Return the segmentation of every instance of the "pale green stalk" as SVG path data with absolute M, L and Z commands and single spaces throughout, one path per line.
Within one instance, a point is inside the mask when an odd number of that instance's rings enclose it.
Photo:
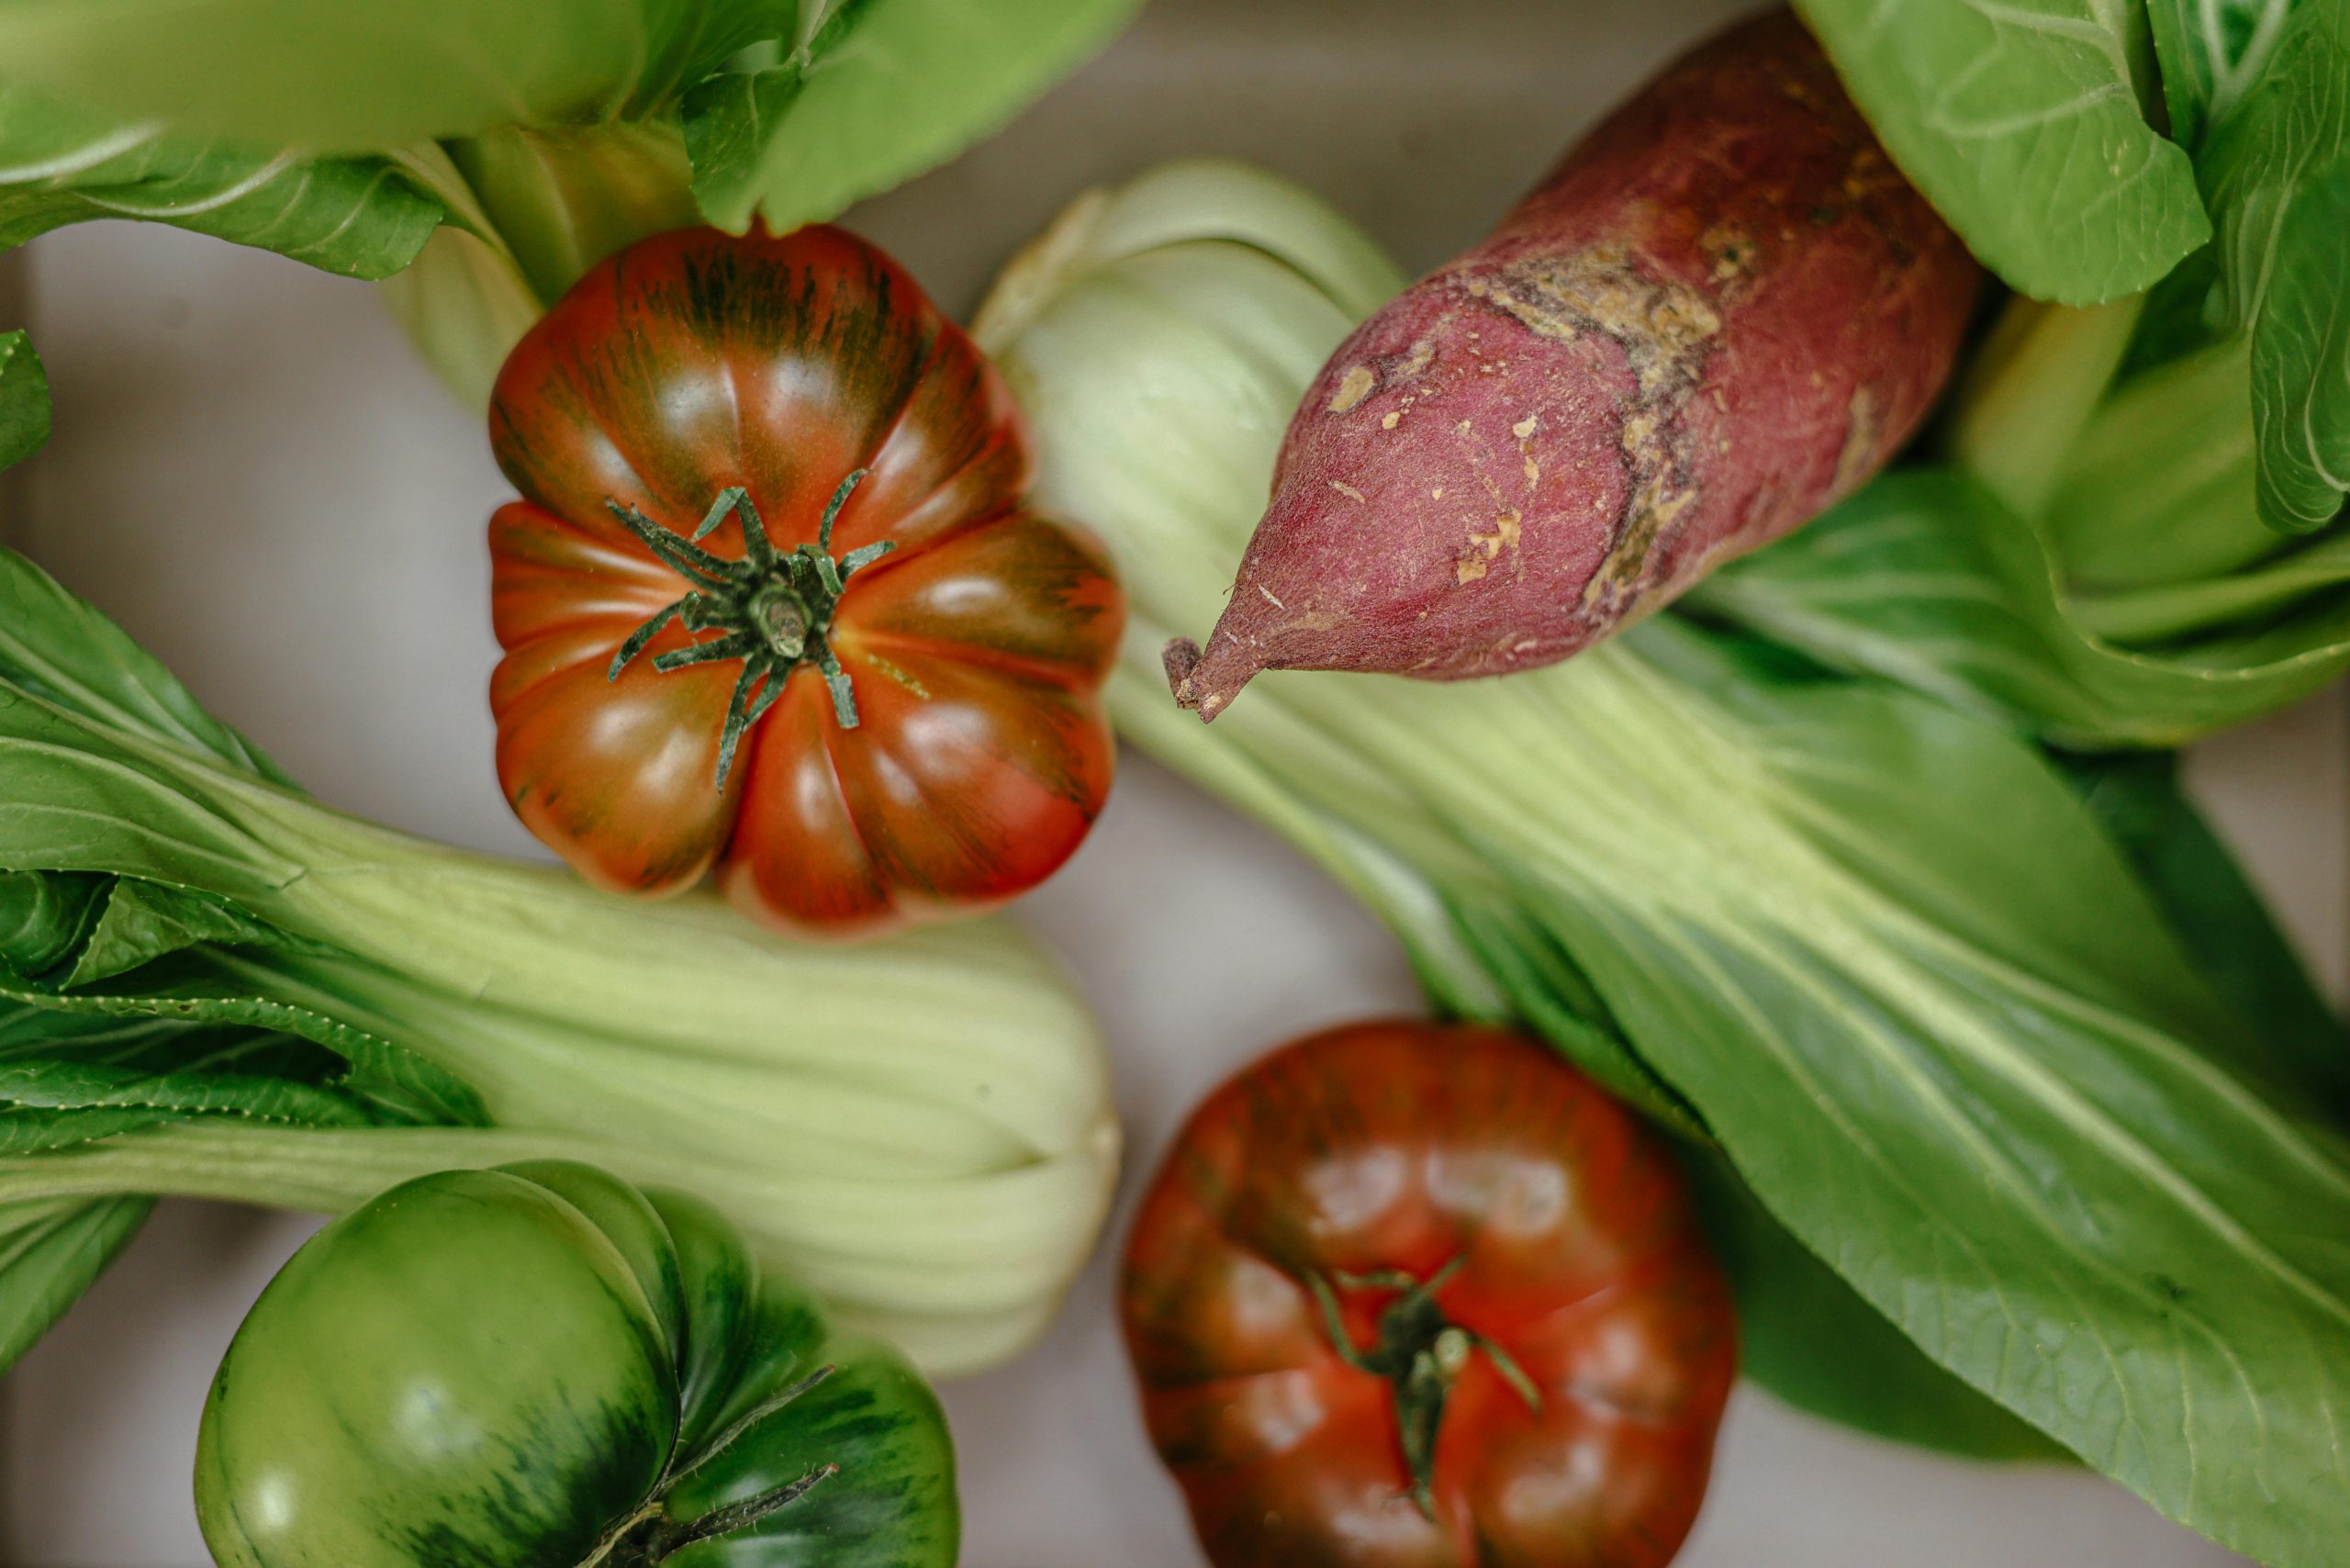
M 940 926 L 856 946 L 818 946 L 773 937 L 706 893 L 653 904 L 597 892 L 569 876 L 425 844 L 364 823 L 131 723 L 104 723 L 6 689 L 0 753 L 16 793 L 0 868 L 108 873 L 208 892 L 304 945 L 207 950 L 207 963 L 226 983 L 394 1044 L 451 1074 L 478 1095 L 494 1127 L 339 1133 L 249 1121 L 153 1130 L 13 1161 L 0 1178 L 0 1200 L 72 1193 L 188 1193 L 300 1207 L 348 1208 L 395 1178 L 438 1167 L 561 1155 L 603 1162 L 631 1180 L 680 1185 L 718 1204 L 778 1262 L 828 1292 L 846 1316 L 901 1336 L 933 1372 L 974 1372 L 1012 1352 L 1040 1328 L 1098 1234 L 1116 1168 L 1117 1131 L 1099 1031 L 1055 964 L 1007 925 L 990 920 Z M 73 993 L 104 997 L 104 980 Z

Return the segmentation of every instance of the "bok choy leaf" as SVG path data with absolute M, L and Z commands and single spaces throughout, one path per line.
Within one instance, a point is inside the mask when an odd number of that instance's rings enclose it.
M 1692 606 L 1763 632 L 1837 666 L 1871 672 L 2016 723 L 2065 745 L 2089 749 L 2178 745 L 2274 711 L 2316 692 L 2350 667 L 2350 518 L 2305 537 L 2282 536 L 2264 521 L 2257 499 L 2264 454 L 2253 411 L 2257 342 L 2184 327 L 2161 291 L 2087 312 L 2018 301 L 1990 337 L 1954 404 L 1942 460 L 1890 474 L 1777 546 L 1731 564 L 1700 587 Z
M 2286 14 L 2265 8 L 2258 22 L 2274 35 L 2261 71 L 2226 114 L 2216 116 L 2198 157 L 2199 174 L 2218 231 L 2219 305 L 2225 326 L 2250 336 L 2254 407 L 2258 431 L 2258 508 L 2263 520 L 2284 532 L 2305 532 L 2334 521 L 2350 488 L 2350 269 L 2343 264 L 2343 236 L 2350 230 L 2350 0 L 2303 0 Z
M 1158 651 L 1171 630 L 1208 621 L 1260 508 L 1279 439 L 1298 396 L 1368 302 L 1292 250 L 1233 241 L 1214 201 L 1145 182 L 1081 207 L 1022 259 L 980 325 L 1035 425 L 1043 500 L 1098 530 L 1119 555 L 1136 602 L 1113 709 L 1129 739 L 1300 843 L 1399 929 L 1435 995 L 1460 1012 L 1523 1016 L 1598 1078 L 1718 1149 L 1762 1207 L 1934 1362 L 2175 1518 L 2264 1561 L 2316 1568 L 2350 1529 L 2336 1417 L 2350 1397 L 2350 1164 L 2317 1099 L 2287 1075 L 2255 1070 L 2260 1044 L 2196 964 L 2177 923 L 2071 780 L 2009 727 L 1669 615 L 1551 669 L 1463 685 L 1279 673 L 1210 729 L 1168 701 Z M 1151 245 L 1094 241 L 1145 227 L 1124 209 L 1151 207 Z
M 102 218 L 157 222 L 274 251 L 329 272 L 368 279 L 386 277 L 412 261 L 443 217 L 443 206 L 392 160 L 379 156 L 313 156 L 207 134 L 183 133 L 152 122 L 125 122 L 60 102 L 0 75 L 0 251 L 60 227 Z
M 21 330 L 0 333 L 0 469 L 5 469 L 32 455 L 45 443 L 50 433 L 51 414 L 45 370 L 26 332 Z
M 995 127 L 1113 35 L 1138 0 L 404 0 L 394 6 L 325 6 L 274 0 L 131 0 L 101 7 L 37 4 L 0 7 L 0 250 L 62 224 L 105 217 L 147 218 L 264 248 L 348 275 L 384 279 L 425 254 L 426 265 L 395 290 L 392 306 L 453 390 L 479 404 L 511 342 L 588 266 L 636 239 L 701 219 L 739 232 L 759 218 L 779 232 L 823 218 L 940 162 Z
M 565 876 L 444 849 L 340 815 L 296 792 L 248 743 L 211 719 L 150 655 L 20 557 L 0 551 L 0 1350 L 20 1350 L 94 1276 L 151 1195 L 180 1193 L 341 1212 L 404 1178 L 453 1167 L 563 1157 L 698 1194 L 732 1215 L 770 1256 L 939 1371 L 971 1371 L 1010 1356 L 1042 1330 L 1105 1213 L 1118 1141 L 1096 1029 L 1051 963 L 1003 925 L 979 922 L 849 950 L 803 948 L 761 934 L 708 897 L 650 906 L 599 894 Z
M 1988 267 L 2022 294 L 2076 304 L 2096 304 L 2151 286 L 2210 236 L 2186 151 L 2149 124 L 2142 104 L 2153 95 L 2153 65 L 2143 6 L 2084 0 L 2026 0 L 1993 6 L 1956 0 L 1798 0 L 1796 4 L 1896 162 Z

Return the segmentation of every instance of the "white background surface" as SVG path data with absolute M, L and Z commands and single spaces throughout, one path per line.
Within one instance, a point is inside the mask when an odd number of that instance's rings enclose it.
M 491 777 L 485 519 L 502 493 L 476 416 L 453 405 L 413 360 L 366 290 L 266 256 L 164 231 L 112 224 L 52 235 L 32 247 L 34 330 L 56 385 L 58 437 L 22 484 L 15 541 L 118 619 L 326 800 L 397 825 L 487 849 L 531 855 Z M 1733 6 L 1712 0 L 1446 0 L 1438 29 L 1425 0 L 1160 0 L 1130 36 L 993 144 L 852 219 L 906 259 L 950 308 L 967 311 L 998 263 L 1080 187 L 1179 152 L 1252 155 L 1329 193 L 1416 268 L 1471 241 L 1583 123 Z M 1126 1200 L 1189 1103 L 1231 1067 L 1296 1030 L 1415 1002 L 1408 972 L 1382 931 L 1284 847 L 1133 756 L 1089 847 L 1022 915 L 1071 960 L 1108 1025 L 1133 1150 Z M 243 1309 L 308 1223 L 208 1205 L 172 1204 L 69 1320 L 0 1389 L 0 1561 L 18 1568 L 202 1568 L 187 1495 L 196 1420 L 209 1373 Z M 2196 1568 L 2234 1561 L 2086 1474 L 1968 1467 L 1856 1439 L 1746 1393 L 1732 1406 L 1713 1495 L 1684 1568 Z M 962 1454 L 971 1568 L 1182 1568 L 1198 1561 L 1181 1509 L 1143 1440 L 1113 1329 L 1105 1249 L 1046 1345 L 1017 1366 L 947 1392 Z M 2199 756 L 2196 776 L 2339 994 L 2349 953 L 2344 709 L 2338 694 Z

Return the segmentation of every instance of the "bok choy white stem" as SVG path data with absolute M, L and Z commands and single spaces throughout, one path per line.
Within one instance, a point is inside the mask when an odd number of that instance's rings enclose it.
M 567 877 L 426 844 L 340 814 L 295 791 L 114 627 L 18 557 L 0 553 L 0 1203 L 184 1193 L 339 1211 L 424 1170 L 552 1156 L 584 1159 L 715 1201 L 781 1265 L 831 1294 L 845 1316 L 893 1335 L 934 1372 L 970 1372 L 1012 1355 L 1039 1331 L 1099 1230 L 1114 1170 L 1118 1135 L 1096 1025 L 1053 963 L 1006 924 L 969 923 L 856 947 L 806 947 L 761 932 L 711 898 L 632 903 Z M 78 1288 L 0 1265 L 0 1360 L 20 1349 Z

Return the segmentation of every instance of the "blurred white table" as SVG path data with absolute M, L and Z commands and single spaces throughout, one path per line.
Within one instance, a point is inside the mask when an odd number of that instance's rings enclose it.
M 365 288 L 184 234 L 110 224 L 53 235 L 32 246 L 32 324 L 56 385 L 59 435 L 20 484 L 15 542 L 117 617 L 326 800 L 397 825 L 490 850 L 532 855 L 491 777 L 485 518 L 502 492 L 476 417 L 453 406 L 416 364 Z M 1583 125 L 1678 47 L 1740 6 L 1718 0 L 1450 0 L 1437 28 L 1425 0 L 1161 0 L 1125 41 L 986 149 L 853 217 L 962 311 L 1000 262 L 1079 188 L 1183 152 L 1252 156 L 1327 192 L 1417 267 L 1471 240 Z M 1416 1002 L 1408 972 L 1385 935 L 1295 855 L 1133 756 L 1088 849 L 1022 916 L 1070 958 L 1109 1025 L 1131 1140 L 1127 1201 L 1184 1110 L 1231 1067 L 1296 1030 Z M 204 1568 L 188 1495 L 196 1419 L 211 1370 L 252 1296 L 309 1228 L 298 1217 L 171 1204 L 117 1269 L 0 1389 L 0 1561 L 17 1568 Z M 1747 1392 L 1734 1404 L 1707 1515 L 1682 1562 L 1688 1568 L 2203 1568 L 2234 1561 L 2087 1474 L 1974 1467 L 1857 1439 Z M 1113 1327 L 1106 1249 L 1046 1344 L 1017 1366 L 947 1391 L 962 1454 L 971 1568 L 1185 1568 L 1198 1562 L 1181 1507 L 1143 1439 Z M 2339 995 L 2350 946 L 2344 708 L 2337 694 L 2199 756 L 2196 776 Z

